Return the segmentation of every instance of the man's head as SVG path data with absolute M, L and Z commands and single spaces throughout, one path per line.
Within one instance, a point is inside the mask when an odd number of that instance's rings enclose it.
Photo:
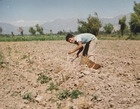
M 71 34 L 67 34 L 66 39 L 66 41 L 71 43 L 75 43 L 75 40 L 73 35 Z

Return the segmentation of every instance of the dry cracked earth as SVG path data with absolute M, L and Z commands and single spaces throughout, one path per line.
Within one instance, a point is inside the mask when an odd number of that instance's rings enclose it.
M 108 40 L 100 40 L 96 48 L 95 54 L 97 63 L 103 66 L 97 70 L 89 68 L 85 65 L 80 65 L 80 57 L 75 60 L 76 61 L 71 62 L 72 57 L 73 59 L 74 54 L 68 56 L 67 52 L 72 49 L 77 45 L 70 44 L 64 41 L 43 41 L 21 42 L 1 42 L 0 45 L 0 109 L 140 109 L 140 41 L 122 41 L 118 40 L 114 41 Z

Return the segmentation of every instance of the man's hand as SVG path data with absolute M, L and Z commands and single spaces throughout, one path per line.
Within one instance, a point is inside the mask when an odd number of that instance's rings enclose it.
M 69 51 L 68 54 L 72 54 L 73 52 L 74 51 Z

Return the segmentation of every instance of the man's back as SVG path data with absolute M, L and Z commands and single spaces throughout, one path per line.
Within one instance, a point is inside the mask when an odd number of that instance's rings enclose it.
M 77 35 L 74 37 L 74 38 L 77 44 L 80 40 L 82 43 L 83 44 L 85 44 L 92 40 L 94 40 L 96 38 L 93 34 L 89 33 L 85 33 Z

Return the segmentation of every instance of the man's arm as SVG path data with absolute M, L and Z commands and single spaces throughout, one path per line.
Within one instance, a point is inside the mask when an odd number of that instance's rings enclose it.
M 68 52 L 68 54 L 71 54 L 83 47 L 82 44 L 81 40 L 80 42 L 79 40 L 78 45 L 75 49 Z M 81 52 L 81 51 L 80 50 L 80 52 Z
M 79 57 L 79 55 L 83 49 L 83 46 L 82 46 L 77 53 L 77 57 Z

